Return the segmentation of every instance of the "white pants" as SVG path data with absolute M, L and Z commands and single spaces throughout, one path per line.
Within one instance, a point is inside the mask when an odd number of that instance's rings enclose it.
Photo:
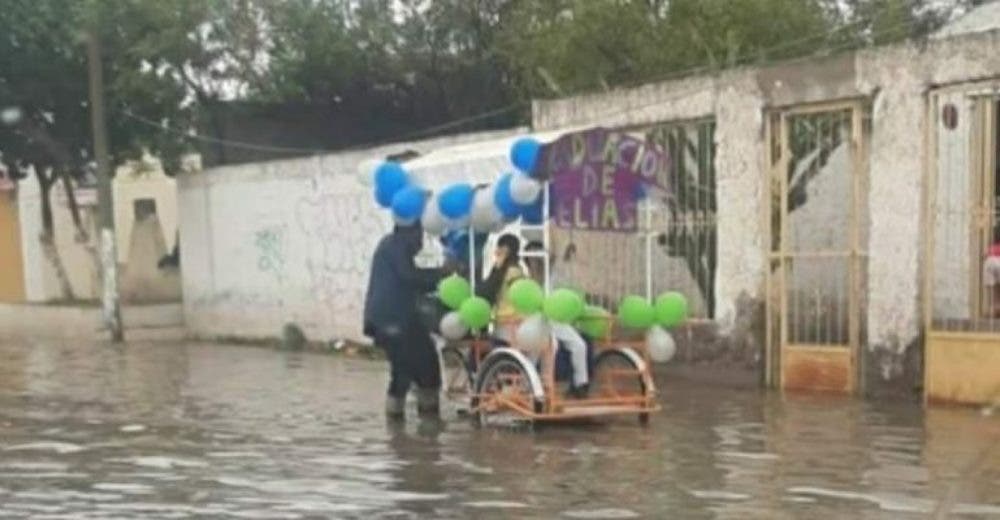
M 589 381 L 588 373 L 587 344 L 580 334 L 570 325 L 557 323 L 552 323 L 551 326 L 553 337 L 560 342 L 560 346 L 568 350 L 570 354 L 571 363 L 573 374 L 573 382 L 574 386 L 586 385 Z

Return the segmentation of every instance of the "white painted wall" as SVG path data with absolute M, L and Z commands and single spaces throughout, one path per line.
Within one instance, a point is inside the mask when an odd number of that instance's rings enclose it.
M 135 221 L 134 214 L 134 201 L 141 199 L 155 199 L 158 219 L 161 225 L 161 233 L 169 251 L 173 248 L 177 234 L 177 196 L 176 181 L 165 174 L 159 161 L 152 158 L 146 158 L 140 163 L 134 163 L 119 167 L 112 182 L 113 195 L 115 202 L 115 228 L 118 247 L 118 263 L 123 264 L 128 262 L 129 245 L 132 240 L 132 229 Z
M 62 182 L 51 187 L 51 196 L 55 241 L 75 296 L 79 299 L 95 299 L 99 296 L 98 270 L 90 249 L 95 244 L 96 238 L 93 232 L 95 215 L 92 208 L 81 207 L 81 217 L 83 225 L 89 232 L 89 240 L 82 243 L 77 240 L 75 229 L 68 207 L 63 203 L 65 199 Z M 62 297 L 55 269 L 49 261 L 45 258 L 39 238 L 42 231 L 40 188 L 33 172 L 28 178 L 18 182 L 18 202 L 24 260 L 26 298 L 27 302 L 43 302 L 55 300 Z
M 25 284 L 25 299 L 29 302 L 38 302 L 47 300 L 44 259 L 40 242 L 38 238 L 42 230 L 39 190 L 37 182 L 32 176 L 18 182 L 18 190 L 17 194 L 19 223 L 22 240 L 22 248 Z
M 155 198 L 163 238 L 169 251 L 173 247 L 177 229 L 177 210 L 175 181 L 164 174 L 157 160 L 147 159 L 147 167 L 138 172 L 134 164 L 120 167 L 112 184 L 115 203 L 116 232 L 119 264 L 127 266 L 134 221 L 133 202 L 138 199 Z M 96 247 L 96 207 L 79 200 L 82 223 L 89 235 L 88 240 L 82 243 L 78 241 L 61 181 L 52 187 L 51 199 L 55 240 L 76 298 L 83 300 L 96 299 L 100 296 L 99 274 L 92 248 Z M 39 238 L 42 228 L 40 189 L 33 171 L 29 176 L 18 183 L 18 208 L 22 239 L 26 298 L 27 302 L 45 302 L 60 299 L 62 295 L 53 265 L 45 258 Z
M 185 322 L 190 333 L 199 337 L 276 337 L 286 323 L 295 322 L 313 340 L 340 338 L 362 340 L 362 314 L 371 255 L 379 239 L 392 228 L 389 212 L 375 205 L 370 187 L 359 181 L 358 168 L 375 158 L 409 149 L 424 152 L 449 146 L 457 147 L 415 160 L 408 166 L 430 188 L 456 181 L 487 181 L 502 171 L 511 138 L 524 132 L 516 131 L 465 136 L 389 146 L 374 150 L 336 154 L 312 158 L 224 167 L 178 177 L 178 197 Z M 461 146 L 470 141 L 487 141 L 487 150 Z

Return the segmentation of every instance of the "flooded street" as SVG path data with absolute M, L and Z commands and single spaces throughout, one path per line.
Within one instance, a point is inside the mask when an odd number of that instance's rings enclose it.
M 783 397 L 742 390 L 696 387 L 662 380 L 664 409 L 645 430 L 630 420 L 607 426 L 548 428 L 535 433 L 480 431 L 449 413 L 441 424 L 411 420 L 402 427 L 388 427 L 382 415 L 385 368 L 378 362 L 250 348 L 197 345 L 132 345 L 120 350 L 102 345 L 0 344 L 0 518 L 590 518 L 1000 518 L 1000 418 L 965 409 L 921 409 L 915 406 L 871 404 L 829 397 Z

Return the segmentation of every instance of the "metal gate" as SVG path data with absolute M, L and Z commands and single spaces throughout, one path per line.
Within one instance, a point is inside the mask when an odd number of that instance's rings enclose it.
M 862 206 L 859 202 L 864 192 L 864 106 L 860 101 L 772 111 L 767 120 L 770 165 L 769 228 L 771 232 L 768 277 L 768 359 L 766 377 L 770 385 L 788 389 L 816 390 L 849 393 L 856 390 L 858 378 L 857 362 L 861 332 L 863 267 Z
M 929 100 L 927 200 L 925 307 L 925 395 L 928 400 L 968 403 L 983 403 L 1000 399 L 1000 242 L 1000 171 L 998 167 L 1000 94 L 1000 83 L 975 85 L 961 85 L 932 92 Z

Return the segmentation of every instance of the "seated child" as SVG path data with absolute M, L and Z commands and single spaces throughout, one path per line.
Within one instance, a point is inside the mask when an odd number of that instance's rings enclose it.
M 589 391 L 589 364 L 592 347 L 573 326 L 567 324 L 551 323 L 553 336 L 557 341 L 560 352 L 556 355 L 557 376 L 562 375 L 559 370 L 560 353 L 564 361 L 568 354 L 572 374 L 570 392 L 570 397 L 585 398 Z M 525 258 L 531 277 L 544 286 L 545 278 L 544 259 L 530 255 Z M 526 245 L 525 252 L 539 252 L 543 251 L 542 243 L 533 242 Z M 550 274 L 555 262 L 555 255 L 550 255 Z

